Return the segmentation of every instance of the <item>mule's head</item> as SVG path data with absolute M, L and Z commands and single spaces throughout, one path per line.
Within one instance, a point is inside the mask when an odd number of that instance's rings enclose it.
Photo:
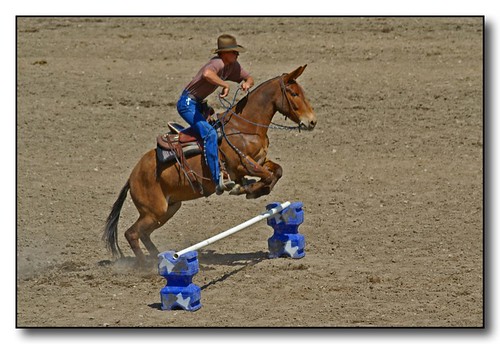
M 283 75 L 281 81 L 282 101 L 277 103 L 278 110 L 287 117 L 299 125 L 301 129 L 309 130 L 313 130 L 316 125 L 317 121 L 316 115 L 308 100 L 306 98 L 303 89 L 296 81 L 296 80 L 303 72 L 307 65 L 303 65 L 290 73 Z

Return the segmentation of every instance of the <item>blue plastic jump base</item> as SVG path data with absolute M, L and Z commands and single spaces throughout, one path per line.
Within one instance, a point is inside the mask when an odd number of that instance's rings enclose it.
M 175 252 L 169 251 L 159 255 L 158 274 L 167 279 L 167 284 L 160 292 L 162 310 L 178 310 L 195 311 L 201 308 L 201 288 L 192 283 L 192 278 L 199 271 L 198 256 L 197 251 L 191 251 L 184 254 L 177 259 L 172 258 Z
M 298 259 L 305 256 L 305 240 L 303 235 L 298 232 L 298 227 L 304 222 L 304 213 L 302 209 L 302 202 L 286 202 L 282 204 L 276 202 L 266 205 L 267 212 L 252 219 L 218 235 L 178 252 L 168 251 L 158 254 L 158 273 L 167 280 L 166 286 L 160 290 L 161 310 L 178 310 L 195 311 L 201 308 L 201 288 L 192 282 L 193 276 L 198 273 L 199 269 L 198 255 L 195 249 L 198 249 L 223 238 L 266 218 L 267 224 L 274 229 L 274 234 L 268 240 L 269 258 L 288 257 Z
M 268 239 L 269 258 L 288 257 L 296 259 L 304 258 L 305 254 L 305 239 L 303 235 L 298 232 L 298 227 L 304 222 L 304 213 L 302 209 L 303 205 L 302 202 L 294 202 L 288 207 L 281 211 L 279 216 L 272 217 L 267 220 L 267 224 L 273 228 L 274 232 L 273 236 Z M 276 207 L 280 204 L 275 202 L 270 204 L 266 207 L 268 210 Z

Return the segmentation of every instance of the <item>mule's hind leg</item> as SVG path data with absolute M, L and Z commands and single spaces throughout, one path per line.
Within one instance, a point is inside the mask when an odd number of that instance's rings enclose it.
M 140 247 L 139 239 L 142 237 L 144 230 L 155 225 L 156 220 L 149 216 L 145 216 L 141 214 L 138 220 L 125 232 L 125 236 L 127 240 L 137 259 L 137 263 L 142 266 L 145 265 L 146 258 Z
M 156 257 L 159 253 L 158 249 L 151 240 L 150 236 L 154 230 L 164 225 L 180 208 L 182 203 L 181 202 L 177 202 L 168 205 L 167 212 L 162 216 L 160 218 L 155 225 L 143 230 L 141 234 L 140 238 L 142 242 L 152 257 Z

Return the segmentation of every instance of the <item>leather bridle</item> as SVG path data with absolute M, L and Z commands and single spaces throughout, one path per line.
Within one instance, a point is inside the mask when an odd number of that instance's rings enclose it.
M 289 109 L 289 115 L 285 117 L 289 117 L 291 119 L 292 115 L 294 115 L 293 116 L 297 122 L 300 128 L 301 123 L 296 110 L 298 109 L 296 105 L 290 100 L 287 94 L 287 90 L 288 92 L 295 93 L 285 85 L 283 76 L 281 77 L 280 78 L 280 85 L 282 93 L 282 107 L 283 109 L 283 104 L 285 99 L 286 99 Z

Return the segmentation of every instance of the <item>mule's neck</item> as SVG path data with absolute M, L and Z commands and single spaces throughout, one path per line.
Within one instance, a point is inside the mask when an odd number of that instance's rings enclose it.
M 259 86 L 238 102 L 231 110 L 237 114 L 233 114 L 229 123 L 233 127 L 241 132 L 254 133 L 262 135 L 266 135 L 267 131 L 275 114 L 279 108 L 278 104 L 281 97 L 281 91 L 279 78 L 275 78 L 270 80 Z

